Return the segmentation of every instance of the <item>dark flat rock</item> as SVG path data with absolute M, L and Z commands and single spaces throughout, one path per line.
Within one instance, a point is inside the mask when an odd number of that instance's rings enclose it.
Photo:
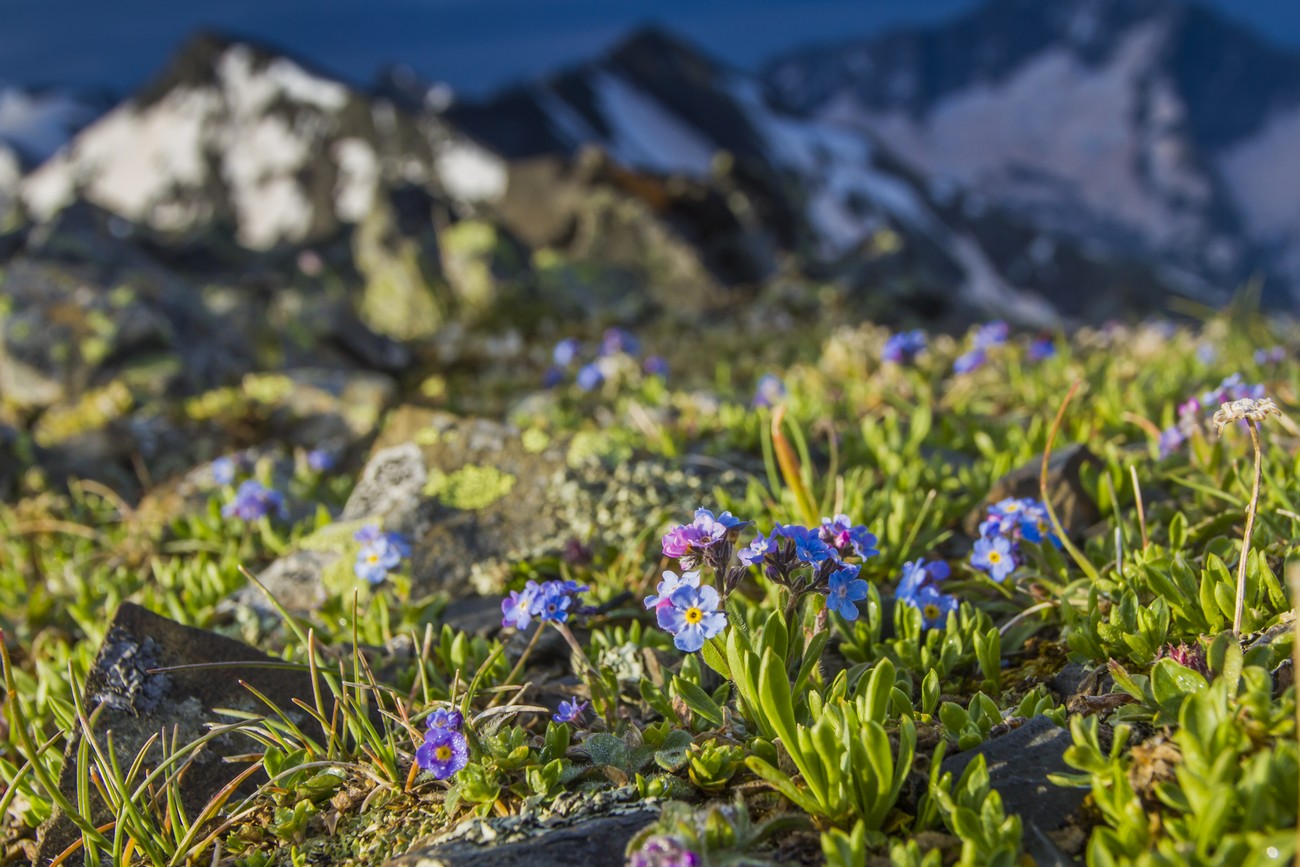
M 183 626 L 132 603 L 123 603 L 118 609 L 85 683 L 84 700 L 89 715 L 100 708 L 95 727 L 96 738 L 103 747 L 110 730 L 120 763 L 127 768 L 149 738 L 165 731 L 169 740 L 175 731 L 177 744 L 187 744 L 207 733 L 207 724 L 233 722 L 216 712 L 216 707 L 264 714 L 269 711 L 240 681 L 246 682 L 288 712 L 293 698 L 311 699 L 310 679 L 303 672 L 259 666 L 275 660 L 240 642 L 200 629 Z M 207 741 L 181 779 L 182 795 L 188 816 L 195 817 L 212 796 L 247 766 L 223 762 L 224 757 L 255 751 L 256 743 L 236 732 Z M 80 837 L 72 821 L 57 809 L 39 831 L 36 864 L 47 864 Z M 69 742 L 59 786 L 71 801 L 76 801 L 78 734 Z M 247 664 L 162 672 L 156 669 L 200 663 Z M 93 818 L 97 825 L 108 821 L 107 808 L 95 798 Z M 247 794 L 266 778 L 259 772 L 246 781 L 240 793 Z M 162 756 L 156 744 L 145 764 L 146 774 Z
M 658 812 L 654 810 L 638 810 L 633 812 L 590 819 L 571 826 L 558 827 L 528 839 L 488 846 L 467 842 L 457 842 L 438 845 L 390 860 L 385 867 L 535 867 L 571 867 L 576 864 L 585 867 L 622 867 L 625 863 L 624 851 L 631 838 L 657 818 Z
M 985 757 L 992 787 L 1000 793 L 1006 813 L 1020 815 L 1027 828 L 1031 823 L 1045 832 L 1060 828 L 1085 799 L 1086 789 L 1058 787 L 1046 779 L 1049 774 L 1074 772 L 1063 760 L 1063 753 L 1072 743 L 1070 733 L 1056 725 L 1050 718 L 1040 715 L 999 737 L 989 740 L 977 747 L 948 757 L 943 762 L 942 769 L 958 779 L 977 754 Z

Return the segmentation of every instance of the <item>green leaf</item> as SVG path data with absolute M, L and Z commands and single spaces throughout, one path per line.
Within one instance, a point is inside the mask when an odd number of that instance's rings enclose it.
M 628 767 L 631 754 L 631 750 L 623 740 L 613 735 L 606 733 L 594 733 L 587 736 L 582 743 L 582 748 L 596 765 L 606 765 L 622 768 Z
M 1209 685 L 1201 674 L 1178 663 L 1172 659 L 1164 658 L 1156 662 L 1152 669 L 1150 683 L 1153 696 L 1162 708 L 1176 702 L 1174 710 L 1181 704 L 1182 699 L 1188 695 L 1205 690 Z
M 671 685 L 672 690 L 682 699 L 690 710 L 715 725 L 721 725 L 723 721 L 722 710 L 705 691 L 695 684 L 685 680 L 678 676 L 674 676 Z
M 750 771 L 760 778 L 772 785 L 779 792 L 798 807 L 808 813 L 815 815 L 824 815 L 822 808 L 814 799 L 794 785 L 790 779 L 775 767 L 760 757 L 751 755 L 745 759 L 745 764 Z
M 761 654 L 765 650 L 769 649 L 782 660 L 786 660 L 789 647 L 789 637 L 782 611 L 776 610 L 769 615 L 764 624 L 759 647 L 755 649 Z
M 731 669 L 727 662 L 725 651 L 725 645 L 722 638 L 716 636 L 705 642 L 701 654 L 704 661 L 710 668 L 727 680 L 732 680 Z
M 800 667 L 793 690 L 794 696 L 802 696 L 809 680 L 819 663 L 830 633 L 826 630 L 818 633 L 810 640 Z

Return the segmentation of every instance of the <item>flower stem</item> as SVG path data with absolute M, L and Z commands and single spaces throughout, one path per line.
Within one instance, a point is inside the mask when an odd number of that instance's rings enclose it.
M 1262 474 L 1262 465 L 1261 452 L 1256 422 L 1252 419 L 1247 419 L 1254 452 L 1254 473 L 1251 498 L 1247 508 L 1241 555 L 1238 569 L 1236 601 L 1234 613 L 1233 630 L 1234 636 L 1240 637 L 1245 601 L 1247 563 Z
M 521 671 L 531 653 L 537 644 L 544 627 L 544 623 L 539 623 L 532 636 L 515 665 L 502 683 L 503 687 L 510 686 Z M 488 707 L 496 706 L 506 693 L 503 691 L 498 693 Z

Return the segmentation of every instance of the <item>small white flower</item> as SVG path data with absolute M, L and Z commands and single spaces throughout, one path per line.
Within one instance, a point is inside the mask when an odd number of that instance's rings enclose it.
M 1281 412 L 1272 399 L 1266 397 L 1261 399 L 1245 398 L 1223 403 L 1212 419 L 1217 433 L 1221 434 L 1224 427 L 1233 422 L 1247 420 L 1259 423 L 1264 421 L 1270 415 L 1282 416 Z

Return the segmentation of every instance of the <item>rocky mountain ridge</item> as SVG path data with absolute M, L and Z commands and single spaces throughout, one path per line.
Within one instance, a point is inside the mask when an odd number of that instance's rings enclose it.
M 1292 301 L 1299 288 L 1300 182 L 1287 157 L 1300 133 L 1300 59 L 1206 8 L 1179 0 L 1077 0 L 1048 4 L 1014 0 L 994 0 L 949 23 L 787 55 L 771 62 L 763 77 L 785 106 L 832 124 L 873 133 L 934 185 L 964 189 L 1049 231 L 1102 250 L 1122 251 L 1158 264 L 1189 288 L 1227 289 L 1256 273 L 1264 274 L 1276 300 Z

